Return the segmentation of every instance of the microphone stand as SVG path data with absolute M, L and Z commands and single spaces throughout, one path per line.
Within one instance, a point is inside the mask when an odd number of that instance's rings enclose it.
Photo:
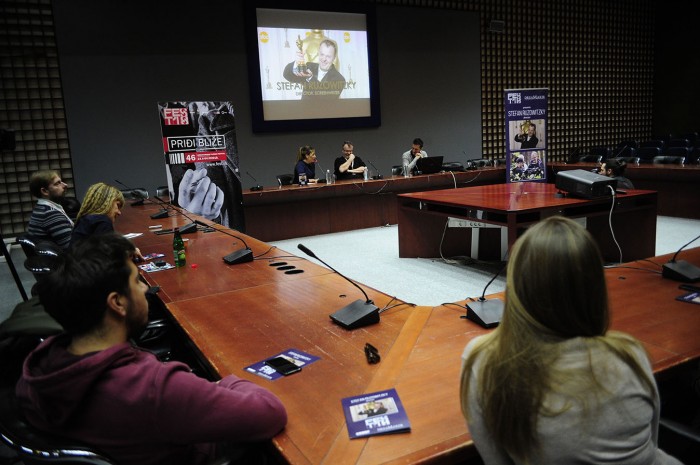
M 456 305 L 467 310 L 466 314 L 460 317 L 471 320 L 485 328 L 491 328 L 495 327 L 499 324 L 502 317 L 504 306 L 504 302 L 499 299 L 486 300 L 485 296 L 486 290 L 489 286 L 500 274 L 507 267 L 507 261 L 485 286 L 481 296 L 477 301 L 468 303 L 466 307 L 458 304 L 449 304 Z
M 257 179 L 252 176 L 247 170 L 245 173 L 255 181 L 256 185 L 250 188 L 251 191 L 261 191 L 263 190 L 263 186 L 262 186 L 258 183 Z
M 254 259 L 252 251 L 245 241 L 244 239 L 225 230 L 214 227 L 214 223 L 208 224 L 198 220 L 194 220 L 194 224 L 209 228 L 242 241 L 245 248 L 233 252 L 223 257 L 224 262 L 231 265 L 250 262 Z
M 699 235 L 681 247 L 667 263 L 662 266 L 662 277 L 682 282 L 695 282 L 700 280 L 700 268 L 684 260 L 676 260 L 676 258 L 681 251 L 682 250 L 700 237 Z
M 299 249 L 309 256 L 318 260 L 360 290 L 364 296 L 366 300 L 359 299 L 347 305 L 329 316 L 333 322 L 346 329 L 350 330 L 376 323 L 380 320 L 379 313 L 379 309 L 369 297 L 363 289 L 353 281 L 336 270 L 318 257 L 309 249 L 302 244 L 298 244 Z
M 380 173 L 379 171 L 373 163 L 369 160 L 368 159 L 369 164 L 376 170 L 377 174 L 378 175 L 372 176 L 372 178 L 370 179 L 376 180 L 383 179 L 383 177 Z

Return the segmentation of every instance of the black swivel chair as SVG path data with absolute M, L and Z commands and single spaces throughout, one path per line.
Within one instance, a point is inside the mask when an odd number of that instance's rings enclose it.
M 683 165 L 685 161 L 685 156 L 680 156 L 662 155 L 660 156 L 654 157 L 653 162 L 655 164 L 674 164 Z
M 604 161 L 609 158 L 613 155 L 611 150 L 609 147 L 605 146 L 593 146 L 589 151 L 589 155 L 599 156 L 601 157 L 601 161 Z
M 280 186 L 280 187 L 286 185 L 291 185 L 295 176 L 292 174 L 281 174 L 276 176 L 278 182 Z
M 638 165 L 640 162 L 640 158 L 635 156 L 621 156 L 612 158 L 619 161 L 623 161 L 628 164 L 633 164 Z
M 103 454 L 92 448 L 77 441 L 58 437 L 38 431 L 27 423 L 22 414 L 14 394 L 14 386 L 0 390 L 0 440 L 11 449 L 16 452 L 18 458 L 26 465 L 58 464 L 71 465 L 115 465 L 116 463 Z
M 652 163 L 654 158 L 661 155 L 662 151 L 661 147 L 655 146 L 643 146 L 636 150 L 637 157 L 639 157 L 641 163 Z
M 578 161 L 581 162 L 586 162 L 601 163 L 602 159 L 604 158 L 600 155 L 589 154 L 587 155 L 583 155 L 579 157 Z

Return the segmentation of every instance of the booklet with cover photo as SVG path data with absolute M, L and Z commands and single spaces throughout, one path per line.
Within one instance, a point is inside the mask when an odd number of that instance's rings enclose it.
M 406 432 L 410 432 L 410 424 L 405 410 L 395 389 L 390 389 L 383 391 L 345 398 L 341 400 L 350 439 L 358 438 L 375 435 Z

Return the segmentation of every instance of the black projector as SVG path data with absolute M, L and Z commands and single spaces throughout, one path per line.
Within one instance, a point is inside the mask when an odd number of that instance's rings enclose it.
M 575 170 L 561 171 L 556 174 L 555 186 L 559 189 L 576 196 L 591 199 L 606 197 L 610 197 L 615 189 L 617 184 L 617 180 L 588 171 L 580 169 Z M 608 186 L 612 187 L 612 192 L 611 190 Z

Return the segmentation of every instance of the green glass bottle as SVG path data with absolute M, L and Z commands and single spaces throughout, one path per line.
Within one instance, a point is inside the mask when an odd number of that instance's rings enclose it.
M 181 267 L 185 266 L 186 262 L 186 258 L 184 242 L 181 236 L 179 228 L 175 228 L 174 233 L 173 245 L 174 255 L 174 263 L 176 267 Z

